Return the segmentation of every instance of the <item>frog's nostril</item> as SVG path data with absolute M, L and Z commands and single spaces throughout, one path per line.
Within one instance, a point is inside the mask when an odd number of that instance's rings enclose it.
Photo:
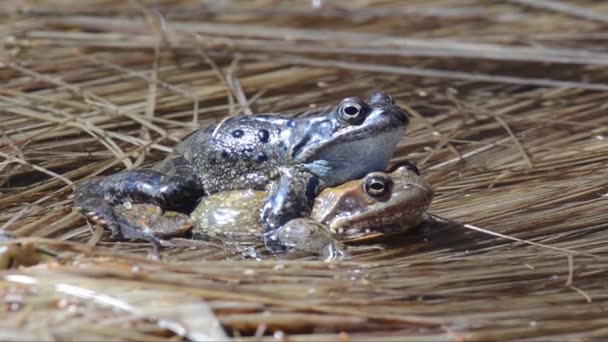
M 376 92 L 371 94 L 368 98 L 368 102 L 373 104 L 376 103 L 394 103 L 394 101 L 391 96 L 383 92 Z

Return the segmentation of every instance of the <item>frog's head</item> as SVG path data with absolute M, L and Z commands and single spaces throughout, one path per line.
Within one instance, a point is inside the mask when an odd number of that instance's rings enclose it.
M 328 225 L 334 234 L 342 238 L 350 238 L 367 234 L 382 234 L 392 232 L 401 232 L 417 225 L 425 218 L 425 214 L 433 198 L 433 192 L 431 186 L 417 173 L 417 169 L 410 164 L 404 163 L 395 168 L 391 173 L 379 172 L 371 172 L 361 179 L 348 182 L 338 187 L 325 189 L 317 198 L 312 215 L 314 219 Z
M 303 165 L 322 180 L 325 185 L 332 186 L 353 179 L 359 178 L 370 172 L 384 170 L 409 121 L 403 110 L 397 106 L 390 96 L 381 92 L 377 92 L 369 96 L 365 101 L 352 97 L 342 100 L 338 106 L 332 108 L 323 116 L 307 120 L 304 131 L 300 136 L 300 141 L 295 144 L 292 150 L 292 157 L 294 161 Z

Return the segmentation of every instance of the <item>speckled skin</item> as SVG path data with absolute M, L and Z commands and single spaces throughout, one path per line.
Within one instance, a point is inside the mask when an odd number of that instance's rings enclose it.
M 292 219 L 309 216 L 315 196 L 325 187 L 337 185 L 377 170 L 384 170 L 408 123 L 407 117 L 388 95 L 379 92 L 373 94 L 365 101 L 354 98 L 346 98 L 338 106 L 330 108 L 319 116 L 294 119 L 263 115 L 233 117 L 217 124 L 194 132 L 177 145 L 168 157 L 151 169 L 130 170 L 86 182 L 76 189 L 74 203 L 90 217 L 109 226 L 115 238 L 150 238 L 114 212 L 112 204 L 129 202 L 154 204 L 163 208 L 189 212 L 201 196 L 223 191 L 244 189 L 267 190 L 268 195 L 260 213 L 266 247 L 273 251 L 285 250 L 285 246 L 277 238 L 277 230 Z

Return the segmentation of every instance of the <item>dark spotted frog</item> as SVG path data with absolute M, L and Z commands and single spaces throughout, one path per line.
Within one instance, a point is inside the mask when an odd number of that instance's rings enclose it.
M 402 109 L 397 106 L 389 95 L 377 91 L 365 101 L 351 97 L 313 117 L 290 118 L 267 115 L 256 115 L 232 117 L 194 132 L 181 141 L 165 159 L 150 169 L 129 170 L 83 182 L 75 191 L 74 204 L 91 218 L 109 227 L 114 238 L 136 238 L 153 239 L 150 234 L 117 215 L 113 207 L 117 204 L 127 206 L 138 203 L 145 203 L 158 206 L 164 210 L 175 210 L 189 214 L 199 199 L 215 193 L 233 190 L 261 190 L 268 191 L 259 214 L 266 248 L 275 252 L 287 249 L 289 244 L 280 241 L 279 230 L 291 220 L 310 216 L 314 199 L 322 189 L 362 177 L 370 172 L 384 170 L 408 123 L 408 118 Z

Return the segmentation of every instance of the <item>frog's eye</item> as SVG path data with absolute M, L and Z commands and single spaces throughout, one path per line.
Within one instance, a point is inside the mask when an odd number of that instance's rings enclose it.
M 364 107 L 359 103 L 352 101 L 346 101 L 340 106 L 339 111 L 339 115 L 341 119 L 348 123 L 353 124 L 360 124 L 365 118 Z
M 366 194 L 374 198 L 381 198 L 387 195 L 390 191 L 392 183 L 390 179 L 385 176 L 376 175 L 368 177 L 364 180 L 363 188 Z

